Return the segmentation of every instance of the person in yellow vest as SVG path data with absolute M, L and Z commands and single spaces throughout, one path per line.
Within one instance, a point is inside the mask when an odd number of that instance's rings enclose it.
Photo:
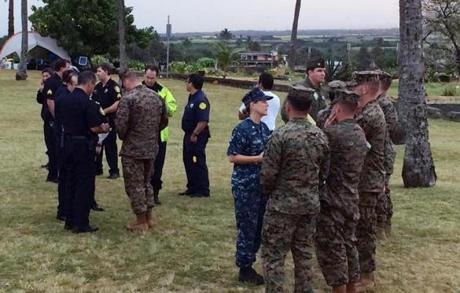
M 164 86 L 157 81 L 159 77 L 160 73 L 158 66 L 153 66 L 149 65 L 151 66 L 146 66 L 144 76 L 144 81 L 142 82 L 145 86 L 154 91 L 162 98 L 166 106 L 167 112 L 169 117 L 173 116 L 177 109 L 177 104 L 175 99 L 172 93 Z M 160 132 L 159 141 L 159 148 L 158 153 L 155 160 L 154 166 L 154 170 L 152 173 L 151 182 L 154 192 L 154 198 L 155 204 L 161 204 L 159 197 L 159 192 L 162 188 L 162 179 L 161 181 L 163 167 L 165 162 L 166 148 L 169 135 L 169 131 L 167 127 Z

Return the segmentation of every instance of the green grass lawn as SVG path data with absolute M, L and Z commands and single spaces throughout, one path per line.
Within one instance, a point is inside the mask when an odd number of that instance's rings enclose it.
M 98 177 L 96 195 L 99 202 L 108 211 L 91 215 L 91 222 L 101 230 L 91 235 L 77 235 L 64 231 L 62 224 L 55 219 L 57 197 L 56 185 L 45 182 L 46 172 L 39 166 L 45 163 L 44 145 L 42 137 L 42 122 L 39 115 L 40 107 L 35 101 L 35 92 L 39 82 L 37 73 L 29 72 L 29 81 L 15 82 L 13 71 L 0 71 L 0 253 L 0 292 L 215 292 L 262 292 L 262 288 L 241 286 L 237 280 L 237 271 L 234 265 L 235 239 L 236 234 L 233 205 L 229 181 L 232 167 L 225 158 L 229 135 L 237 120 L 236 113 L 244 90 L 207 84 L 205 88 L 212 105 L 211 128 L 212 136 L 207 151 L 212 197 L 208 199 L 193 199 L 177 196 L 185 187 L 185 174 L 182 162 L 180 119 L 187 95 L 182 81 L 165 80 L 164 84 L 170 87 L 179 102 L 178 112 L 171 122 L 171 134 L 164 173 L 164 189 L 161 194 L 163 205 L 155 209 L 156 229 L 143 237 L 125 231 L 125 224 L 133 218 L 123 186 L 123 180 L 109 181 L 103 176 Z M 438 120 L 430 121 L 431 141 L 438 177 L 437 187 L 429 189 L 405 189 L 401 187 L 401 158 L 404 148 L 398 148 L 398 158 L 392 185 L 395 211 L 393 237 L 378 246 L 377 292 L 460 292 L 460 180 L 460 149 L 459 124 Z M 315 288 L 322 293 L 327 289 L 315 262 Z M 287 266 L 288 284 L 292 290 L 292 261 L 289 255 Z

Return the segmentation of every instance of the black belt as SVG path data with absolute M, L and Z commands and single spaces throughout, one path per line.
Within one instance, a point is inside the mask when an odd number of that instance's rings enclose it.
M 89 138 L 85 136 L 78 136 L 70 135 L 66 135 L 65 137 L 70 139 L 79 140 L 88 140 Z

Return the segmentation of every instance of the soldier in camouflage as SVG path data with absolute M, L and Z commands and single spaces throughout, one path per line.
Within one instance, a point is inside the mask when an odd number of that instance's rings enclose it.
M 341 90 L 346 89 L 347 89 L 347 83 L 340 80 L 335 80 L 328 83 L 328 96 L 330 100 L 331 104 L 325 108 L 319 111 L 317 117 L 316 122 L 316 126 L 317 126 L 322 129 L 324 128 L 324 125 L 326 121 L 330 115 L 331 114 L 332 104 L 336 97 L 336 96 L 340 94 Z
M 238 231 L 236 247 L 236 265 L 240 268 L 239 281 L 259 285 L 264 283 L 262 276 L 257 273 L 252 267 L 256 259 L 256 254 L 260 246 L 261 231 L 262 223 L 266 202 L 262 195 L 260 183 L 260 175 L 261 163 L 264 149 L 270 135 L 270 131 L 266 124 L 260 120 L 267 114 L 268 106 L 267 101 L 273 98 L 266 95 L 260 88 L 255 88 L 244 96 L 243 101 L 249 116 L 235 127 L 232 133 L 227 153 L 229 157 L 230 162 L 234 164 L 231 180 L 232 192 L 234 197 L 236 222 Z
M 123 142 L 120 154 L 122 158 L 123 174 L 126 192 L 131 202 L 131 206 L 133 211 L 137 217 L 136 221 L 129 223 L 127 227 L 130 231 L 145 232 L 153 226 L 151 213 L 154 205 L 153 189 L 150 183 L 151 174 L 155 157 L 158 150 L 158 137 L 160 130 L 166 127 L 168 119 L 167 112 L 164 104 L 158 95 L 140 83 L 136 73 L 129 71 L 123 75 L 123 84 L 126 90 L 126 94 L 121 100 L 117 111 L 116 120 L 116 128 L 119 137 Z
M 378 103 L 377 98 L 380 88 L 379 75 L 380 77 L 380 71 L 363 71 L 354 73 L 354 80 L 356 84 L 353 91 L 360 96 L 359 108 L 355 116 L 355 120 L 365 132 L 366 139 L 370 145 L 370 149 L 366 156 L 358 187 L 360 200 L 359 204 L 360 210 L 360 217 L 357 229 L 358 246 L 361 274 L 361 279 L 356 290 L 366 290 L 374 287 L 374 272 L 376 269 L 375 257 L 376 253 L 376 225 L 377 219 L 376 210 L 377 200 L 384 188 L 385 171 L 384 166 L 384 158 L 386 131 L 387 128 L 384 115 L 382 110 Z
M 368 147 L 364 132 L 360 126 L 353 120 L 359 97 L 351 92 L 343 89 L 335 89 L 331 113 L 323 130 L 328 138 L 331 156 L 329 174 L 326 181 L 326 187 L 320 192 L 321 211 L 318 218 L 316 241 L 316 251 L 319 264 L 328 285 L 332 287 L 332 293 L 355 292 L 355 284 L 360 277 L 356 233 L 359 216 L 359 203 L 358 184 Z
M 397 112 L 387 93 L 392 83 L 392 77 L 388 73 L 382 72 L 380 77 L 381 93 L 377 100 L 384 114 L 387 127 L 387 134 L 385 140 L 385 159 L 384 163 L 385 171 L 385 190 L 379 196 L 377 206 L 377 237 L 382 239 L 391 235 L 391 220 L 393 213 L 393 207 L 390 194 L 390 188 L 389 184 L 390 178 L 393 172 L 396 152 L 393 140 L 398 141 L 401 136 L 403 136 L 401 128 L 399 127 L 398 116 Z
M 329 166 L 329 150 L 326 136 L 320 129 L 308 122 L 307 118 L 313 97 L 314 91 L 301 86 L 297 86 L 290 89 L 287 97 L 286 110 L 289 119 L 288 123 L 274 132 L 267 145 L 262 164 L 261 179 L 264 194 L 269 195 L 262 230 L 262 259 L 267 292 L 284 292 L 284 261 L 287 253 L 290 249 L 293 255 L 295 270 L 295 292 L 313 292 L 311 281 L 312 277 L 311 264 L 313 249 L 313 239 L 316 228 L 316 219 L 320 209 L 319 194 L 320 185 L 324 184 Z

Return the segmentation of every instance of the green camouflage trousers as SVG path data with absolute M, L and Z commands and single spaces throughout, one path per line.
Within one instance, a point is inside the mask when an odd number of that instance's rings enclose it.
M 285 214 L 270 210 L 265 212 L 262 231 L 262 250 L 261 254 L 264 274 L 266 285 L 266 292 L 270 293 L 275 292 L 285 292 L 283 287 L 284 281 L 284 264 L 286 256 L 290 249 L 293 257 L 295 269 L 295 287 L 294 292 L 313 292 L 311 285 L 312 275 L 311 266 L 311 262 L 313 250 L 313 239 L 316 227 L 316 215 L 295 215 Z
M 376 267 L 375 257 L 376 253 L 376 231 L 377 219 L 376 210 L 377 200 L 380 193 L 378 192 L 360 192 L 360 217 L 358 223 L 356 235 L 358 240 L 357 245 L 359 256 L 359 260 L 361 273 L 370 273 L 375 271 Z M 361 200 L 365 202 L 365 204 L 361 204 Z
M 130 200 L 133 212 L 137 215 L 147 212 L 148 209 L 154 207 L 154 202 L 153 189 L 150 183 L 151 175 L 153 168 L 153 164 L 154 160 L 139 159 L 135 159 L 127 157 L 122 157 L 123 177 L 124 178 L 125 190 Z
M 393 213 L 393 207 L 390 193 L 390 189 L 389 185 L 391 174 L 386 174 L 385 177 L 385 189 L 379 196 L 376 209 L 377 217 L 377 226 L 380 227 L 384 227 L 387 225 L 391 225 L 391 220 Z
M 350 283 L 354 283 L 358 281 L 360 277 L 359 268 L 359 262 L 357 246 L 356 229 L 358 221 L 358 214 L 355 219 L 351 219 L 345 218 L 339 210 L 331 208 L 322 208 L 318 219 L 317 230 L 315 239 L 317 259 L 324 277 L 328 285 L 335 288 Z

